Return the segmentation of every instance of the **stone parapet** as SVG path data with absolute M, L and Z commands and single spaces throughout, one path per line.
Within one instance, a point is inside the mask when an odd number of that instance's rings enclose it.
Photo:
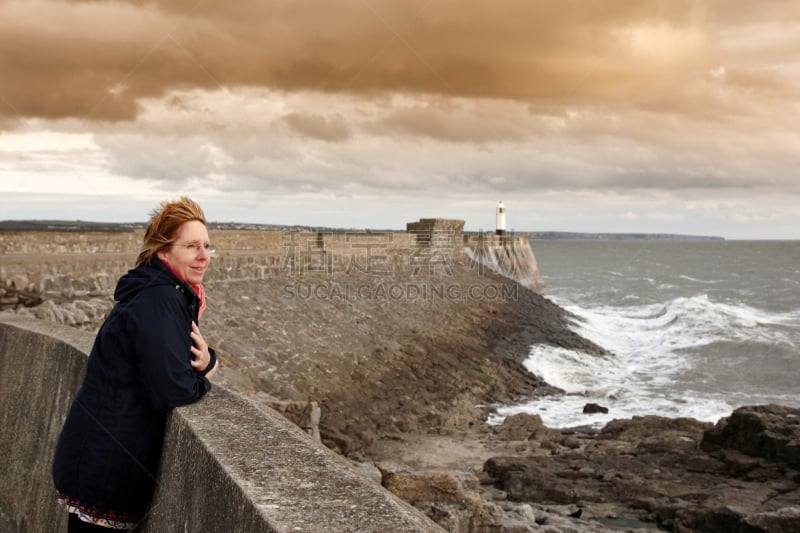
M 345 459 L 315 442 L 313 438 L 272 410 L 264 408 L 223 387 L 216 385 L 206 398 L 195 404 L 173 410 L 169 416 L 164 451 L 152 510 L 139 530 L 146 532 L 179 531 L 375 531 L 443 531 L 439 526 L 352 467 Z M 50 471 L 55 444 L 68 409 L 83 376 L 93 335 L 57 324 L 8 316 L 0 318 L 0 473 L 0 530 L 12 532 L 39 531 L 66 532 L 66 511 L 57 504 Z
M 417 246 L 436 248 L 455 249 L 460 248 L 463 237 L 464 220 L 433 218 L 425 218 L 415 222 L 411 222 L 407 223 L 407 230 L 408 234 L 413 235 Z

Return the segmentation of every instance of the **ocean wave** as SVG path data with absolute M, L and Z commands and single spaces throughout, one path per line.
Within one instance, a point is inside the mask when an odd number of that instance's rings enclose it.
M 545 345 L 533 346 L 525 365 L 528 370 L 568 393 L 556 398 L 538 399 L 527 404 L 502 407 L 490 422 L 499 423 L 504 417 L 517 412 L 539 413 L 547 425 L 558 427 L 586 424 L 601 426 L 612 418 L 651 414 L 666 416 L 689 416 L 698 420 L 713 421 L 727 415 L 737 406 L 760 400 L 764 402 L 783 400 L 787 390 L 795 388 L 788 376 L 798 368 L 798 363 L 786 360 L 793 358 L 800 338 L 800 310 L 783 313 L 772 312 L 735 302 L 716 302 L 704 293 L 687 297 L 678 297 L 663 303 L 586 308 L 572 304 L 563 297 L 556 302 L 576 317 L 571 326 L 576 332 L 609 350 L 614 356 L 601 357 Z M 582 406 L 590 401 L 609 407 L 609 414 L 584 415 Z M 747 380 L 755 381 L 750 390 Z
M 711 300 L 707 294 L 699 294 L 689 297 L 679 297 L 665 303 L 616 307 L 600 307 L 589 309 L 567 304 L 563 306 L 579 319 L 575 323 L 576 332 L 613 351 L 627 352 L 636 346 L 660 353 L 705 345 L 715 342 L 728 340 L 733 341 L 755 340 L 766 343 L 781 343 L 790 342 L 785 330 L 772 326 L 800 327 L 800 312 L 777 313 L 758 309 L 744 304 L 716 302 Z
M 688 416 L 700 420 L 713 422 L 731 413 L 732 405 L 722 398 L 712 399 L 674 386 L 674 377 L 688 362 L 680 359 L 640 360 L 617 356 L 600 357 L 552 346 L 538 345 L 533 347 L 524 366 L 551 384 L 562 388 L 567 394 L 536 399 L 522 404 L 500 407 L 488 420 L 490 424 L 500 424 L 505 417 L 522 412 L 540 415 L 548 427 L 569 427 L 581 425 L 600 427 L 612 419 L 656 414 L 671 417 Z M 609 408 L 609 413 L 583 414 L 583 405 L 592 402 Z
M 532 372 L 565 390 L 567 394 L 537 399 L 525 405 L 502 407 L 493 419 L 494 423 L 517 411 L 540 414 L 547 425 L 565 427 L 588 424 L 599 426 L 611 419 L 650 414 L 714 421 L 740 406 L 768 403 L 800 406 L 796 383 L 800 380 L 800 305 L 795 248 L 752 243 L 696 246 L 660 245 L 645 243 L 640 246 L 606 246 L 614 253 L 601 257 L 594 248 L 568 248 L 569 255 L 556 257 L 548 269 L 545 259 L 543 270 L 557 273 L 549 283 L 546 296 L 571 313 L 571 329 L 610 351 L 614 356 L 600 358 L 548 346 L 533 346 L 525 365 Z M 591 402 L 609 407 L 609 414 L 582 414 L 584 404 Z

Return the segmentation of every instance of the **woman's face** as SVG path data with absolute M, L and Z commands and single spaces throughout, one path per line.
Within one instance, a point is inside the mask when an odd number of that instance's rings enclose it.
M 158 257 L 167 262 L 182 279 L 190 284 L 198 284 L 202 282 L 205 271 L 208 267 L 211 255 L 211 247 L 206 226 L 200 221 L 194 220 L 183 223 L 179 228 L 176 239 L 171 247 L 157 253 Z

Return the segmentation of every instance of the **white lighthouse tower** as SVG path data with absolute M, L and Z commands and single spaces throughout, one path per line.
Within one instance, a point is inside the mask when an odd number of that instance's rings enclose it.
M 496 210 L 496 235 L 505 235 L 506 230 L 505 208 L 502 201 L 499 201 Z

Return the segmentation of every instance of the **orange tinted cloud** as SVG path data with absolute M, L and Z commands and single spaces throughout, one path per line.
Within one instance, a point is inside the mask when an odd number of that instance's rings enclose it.
M 286 91 L 311 90 L 369 95 L 391 92 L 523 100 L 536 104 L 624 104 L 645 107 L 672 107 L 691 112 L 692 104 L 681 100 L 681 88 L 699 73 L 718 65 L 718 47 L 714 41 L 721 25 L 777 14 L 751 2 L 625 1 L 586 2 L 581 0 L 534 2 L 523 0 L 490 3 L 476 0 L 353 0 L 338 2 L 311 0 L 293 2 L 234 0 L 226 2 L 166 1 L 96 3 L 77 1 L 19 0 L 4 2 L 0 8 L 0 114 L 7 116 L 74 117 L 103 120 L 134 119 L 142 97 L 160 97 L 176 89 L 257 86 Z

